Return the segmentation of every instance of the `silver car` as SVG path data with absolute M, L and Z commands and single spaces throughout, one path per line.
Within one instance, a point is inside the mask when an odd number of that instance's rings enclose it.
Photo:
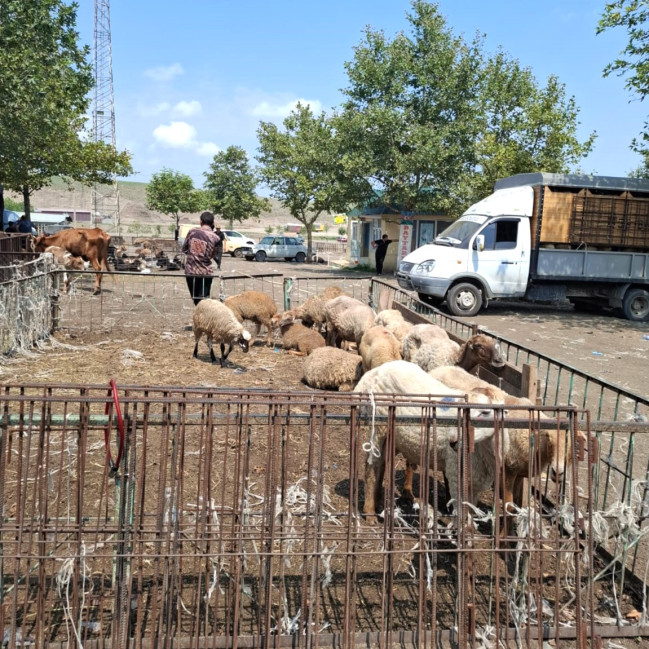
M 257 244 L 251 248 L 244 249 L 245 259 L 263 262 L 267 259 L 279 259 L 283 258 L 289 261 L 294 260 L 301 263 L 305 261 L 307 256 L 307 247 L 300 242 L 296 237 L 292 237 L 279 235 L 271 235 L 265 237 Z

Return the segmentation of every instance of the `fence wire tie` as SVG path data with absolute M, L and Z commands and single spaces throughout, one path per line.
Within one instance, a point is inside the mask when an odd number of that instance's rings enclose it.
M 376 444 L 375 438 L 376 438 L 375 422 L 376 410 L 376 405 L 373 392 L 368 392 L 372 410 L 371 423 L 371 433 L 369 442 L 365 442 L 362 446 L 362 448 L 368 455 L 367 464 L 371 466 L 375 463 L 373 462 L 380 457 L 380 452 Z

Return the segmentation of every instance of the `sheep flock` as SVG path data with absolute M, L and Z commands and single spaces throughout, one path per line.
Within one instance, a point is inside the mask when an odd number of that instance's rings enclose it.
M 285 352 L 302 357 L 302 382 L 311 389 L 367 394 L 373 406 L 371 431 L 363 444 L 365 485 L 363 511 L 369 520 L 378 520 L 390 501 L 383 492 L 384 475 L 389 453 L 403 457 L 407 467 L 401 497 L 414 502 L 413 475 L 416 467 L 428 464 L 431 471 L 443 473 L 449 509 L 461 493 L 474 505 L 482 495 L 499 483 L 504 512 L 523 503 L 523 480 L 548 473 L 559 483 L 572 461 L 572 450 L 565 434 L 559 430 L 519 424 L 522 416 L 539 422 L 544 416 L 530 400 L 510 394 L 477 376 L 480 366 L 497 372 L 506 365 L 496 339 L 478 333 L 462 343 L 454 342 L 443 328 L 432 324 L 410 324 L 397 309 L 387 309 L 375 314 L 371 307 L 334 286 L 290 310 L 278 313 L 271 298 L 254 290 L 227 298 L 223 304 L 216 300 L 201 300 L 194 313 L 195 358 L 201 336 L 206 335 L 211 361 L 227 368 L 227 358 L 236 344 L 246 353 L 264 325 L 267 345 L 279 339 Z M 459 490 L 462 483 L 457 447 L 465 415 L 472 421 L 470 446 L 468 495 Z M 502 421 L 512 409 L 519 423 L 505 426 Z M 388 444 L 390 412 L 393 416 L 393 443 Z M 254 337 L 243 327 L 247 321 L 256 325 Z M 221 359 L 217 359 L 212 348 L 214 342 L 221 346 Z M 509 533 L 508 518 L 504 515 L 504 533 Z M 398 399 L 396 407 L 384 399 Z M 408 423 L 399 423 L 404 416 Z

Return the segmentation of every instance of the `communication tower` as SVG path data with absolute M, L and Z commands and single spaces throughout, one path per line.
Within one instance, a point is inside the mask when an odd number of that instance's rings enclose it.
M 102 141 L 116 147 L 111 38 L 110 19 L 110 0 L 95 0 L 94 53 L 94 72 L 95 78 L 93 115 L 93 135 L 96 142 Z M 107 226 L 113 225 L 105 229 L 114 229 L 120 235 L 119 196 L 116 174 L 110 184 L 94 184 L 93 189 L 93 204 L 92 221 L 93 225 L 100 221 Z

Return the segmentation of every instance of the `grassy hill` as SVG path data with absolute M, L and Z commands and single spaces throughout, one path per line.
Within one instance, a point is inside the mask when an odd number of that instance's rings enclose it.
M 118 181 L 120 200 L 120 212 L 121 224 L 128 231 L 129 227 L 148 226 L 161 226 L 164 233 L 173 221 L 172 217 L 148 209 L 146 205 L 146 182 Z M 91 210 L 93 201 L 92 189 L 74 182 L 70 189 L 62 179 L 55 178 L 50 186 L 35 192 L 32 197 L 32 209 L 83 210 Z M 256 235 L 263 233 L 269 225 L 275 230 L 286 223 L 296 221 L 277 199 L 270 198 L 271 209 L 261 214 L 259 220 L 249 219 L 240 224 L 235 223 L 234 228 L 247 234 Z M 318 221 L 328 226 L 328 236 L 337 235 L 338 226 L 334 226 L 332 215 L 325 215 Z M 198 221 L 198 214 L 182 214 L 180 223 L 194 223 Z M 11 198 L 21 201 L 21 196 L 8 192 Z

